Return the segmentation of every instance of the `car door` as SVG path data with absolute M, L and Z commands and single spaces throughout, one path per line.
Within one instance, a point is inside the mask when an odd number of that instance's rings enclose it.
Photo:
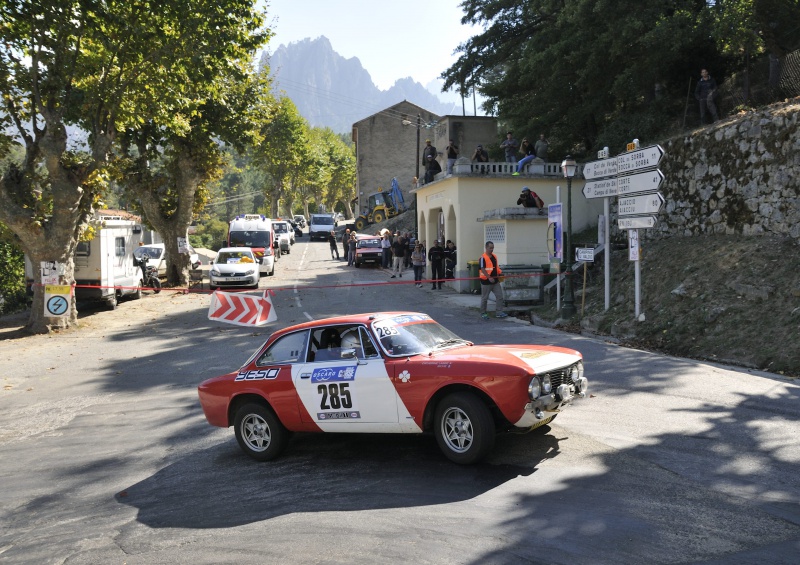
M 383 359 L 363 326 L 353 325 L 338 325 L 316 328 L 312 333 L 312 340 L 306 363 L 296 366 L 293 378 L 298 397 L 310 419 L 324 431 L 337 432 L 399 432 L 397 395 Z M 325 339 L 325 332 L 335 332 L 342 336 L 355 331 L 363 342 L 359 349 L 344 347 Z

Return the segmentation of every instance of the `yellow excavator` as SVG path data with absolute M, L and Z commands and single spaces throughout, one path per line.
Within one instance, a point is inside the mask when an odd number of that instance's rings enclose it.
M 398 215 L 403 210 L 402 193 L 398 198 L 395 194 L 394 188 L 391 192 L 385 192 L 382 188 L 378 191 L 367 196 L 367 208 L 355 220 L 355 228 L 359 233 L 368 225 L 374 223 L 379 223 L 388 218 Z M 398 187 L 397 193 L 399 193 Z

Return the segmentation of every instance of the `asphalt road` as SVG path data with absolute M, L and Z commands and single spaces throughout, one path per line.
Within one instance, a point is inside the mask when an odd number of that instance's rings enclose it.
M 50 336 L 23 336 L 8 322 L 0 333 L 0 481 L 0 563 L 180 563 L 413 563 L 417 564 L 550 563 L 564 564 L 641 563 L 797 563 L 800 559 L 800 387 L 784 378 L 623 348 L 603 341 L 532 326 L 514 319 L 480 321 L 475 297 L 414 288 L 410 271 L 400 280 L 374 268 L 353 269 L 330 259 L 328 244 L 301 239 L 277 264 L 275 277 L 262 279 L 262 287 L 275 288 L 276 327 L 331 315 L 378 310 L 423 310 L 463 337 L 479 342 L 555 344 L 583 351 L 592 395 L 560 414 L 546 434 L 502 435 L 487 462 L 467 468 L 447 462 L 430 436 L 296 434 L 280 460 L 260 465 L 240 452 L 232 431 L 208 426 L 197 403 L 196 386 L 204 379 L 237 368 L 270 333 L 270 327 L 252 329 L 208 321 L 208 294 L 164 292 L 121 303 L 116 311 L 85 311 L 79 329 Z

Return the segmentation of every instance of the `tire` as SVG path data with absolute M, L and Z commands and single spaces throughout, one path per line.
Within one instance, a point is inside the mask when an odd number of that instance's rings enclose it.
M 356 268 L 360 268 L 361 264 L 360 262 L 355 262 L 355 266 Z
M 209 285 L 209 288 L 212 292 L 217 290 L 219 288 L 213 285 Z
M 156 278 L 151 278 L 149 284 L 153 289 L 154 290 L 154 294 L 159 294 L 161 291 L 161 283 L 160 279 Z
M 112 311 L 116 309 L 118 304 L 118 299 L 116 295 L 117 294 L 113 294 L 110 298 L 106 299 L 105 305 L 108 310 L 112 310 Z
M 355 227 L 358 232 L 360 232 L 366 227 L 366 223 L 362 218 L 358 218 L 355 223 Z
M 434 432 L 439 446 L 445 457 L 458 464 L 472 464 L 483 458 L 493 448 L 495 439 L 495 424 L 487 407 L 475 394 L 468 392 L 457 392 L 447 396 L 437 405 L 434 423 Z
M 382 212 L 375 212 L 373 215 L 373 219 L 374 223 L 378 223 L 382 222 L 385 218 Z
M 275 265 L 273 260 L 273 263 L 271 271 L 268 274 L 267 272 L 267 276 L 273 276 L 275 271 Z
M 262 404 L 250 403 L 239 408 L 235 415 L 234 426 L 235 435 L 241 449 L 249 456 L 258 461 L 269 461 L 277 457 L 284 449 L 288 441 L 289 433 L 270 409 Z
M 140 279 L 137 283 L 137 288 L 131 295 L 132 299 L 134 300 L 138 300 L 142 298 L 142 291 L 141 287 L 143 286 L 143 281 Z

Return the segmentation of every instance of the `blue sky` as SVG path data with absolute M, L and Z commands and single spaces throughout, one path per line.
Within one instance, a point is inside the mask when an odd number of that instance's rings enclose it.
M 410 76 L 430 89 L 429 84 L 458 58 L 452 53 L 460 43 L 482 30 L 461 25 L 462 10 L 459 6 L 460 0 L 376 0 L 372 2 L 361 0 L 266 0 L 268 20 L 276 34 L 270 43 L 269 50 L 273 51 L 280 45 L 324 35 L 329 39 L 334 50 L 345 58 L 357 57 L 378 88 L 386 90 L 398 79 Z

